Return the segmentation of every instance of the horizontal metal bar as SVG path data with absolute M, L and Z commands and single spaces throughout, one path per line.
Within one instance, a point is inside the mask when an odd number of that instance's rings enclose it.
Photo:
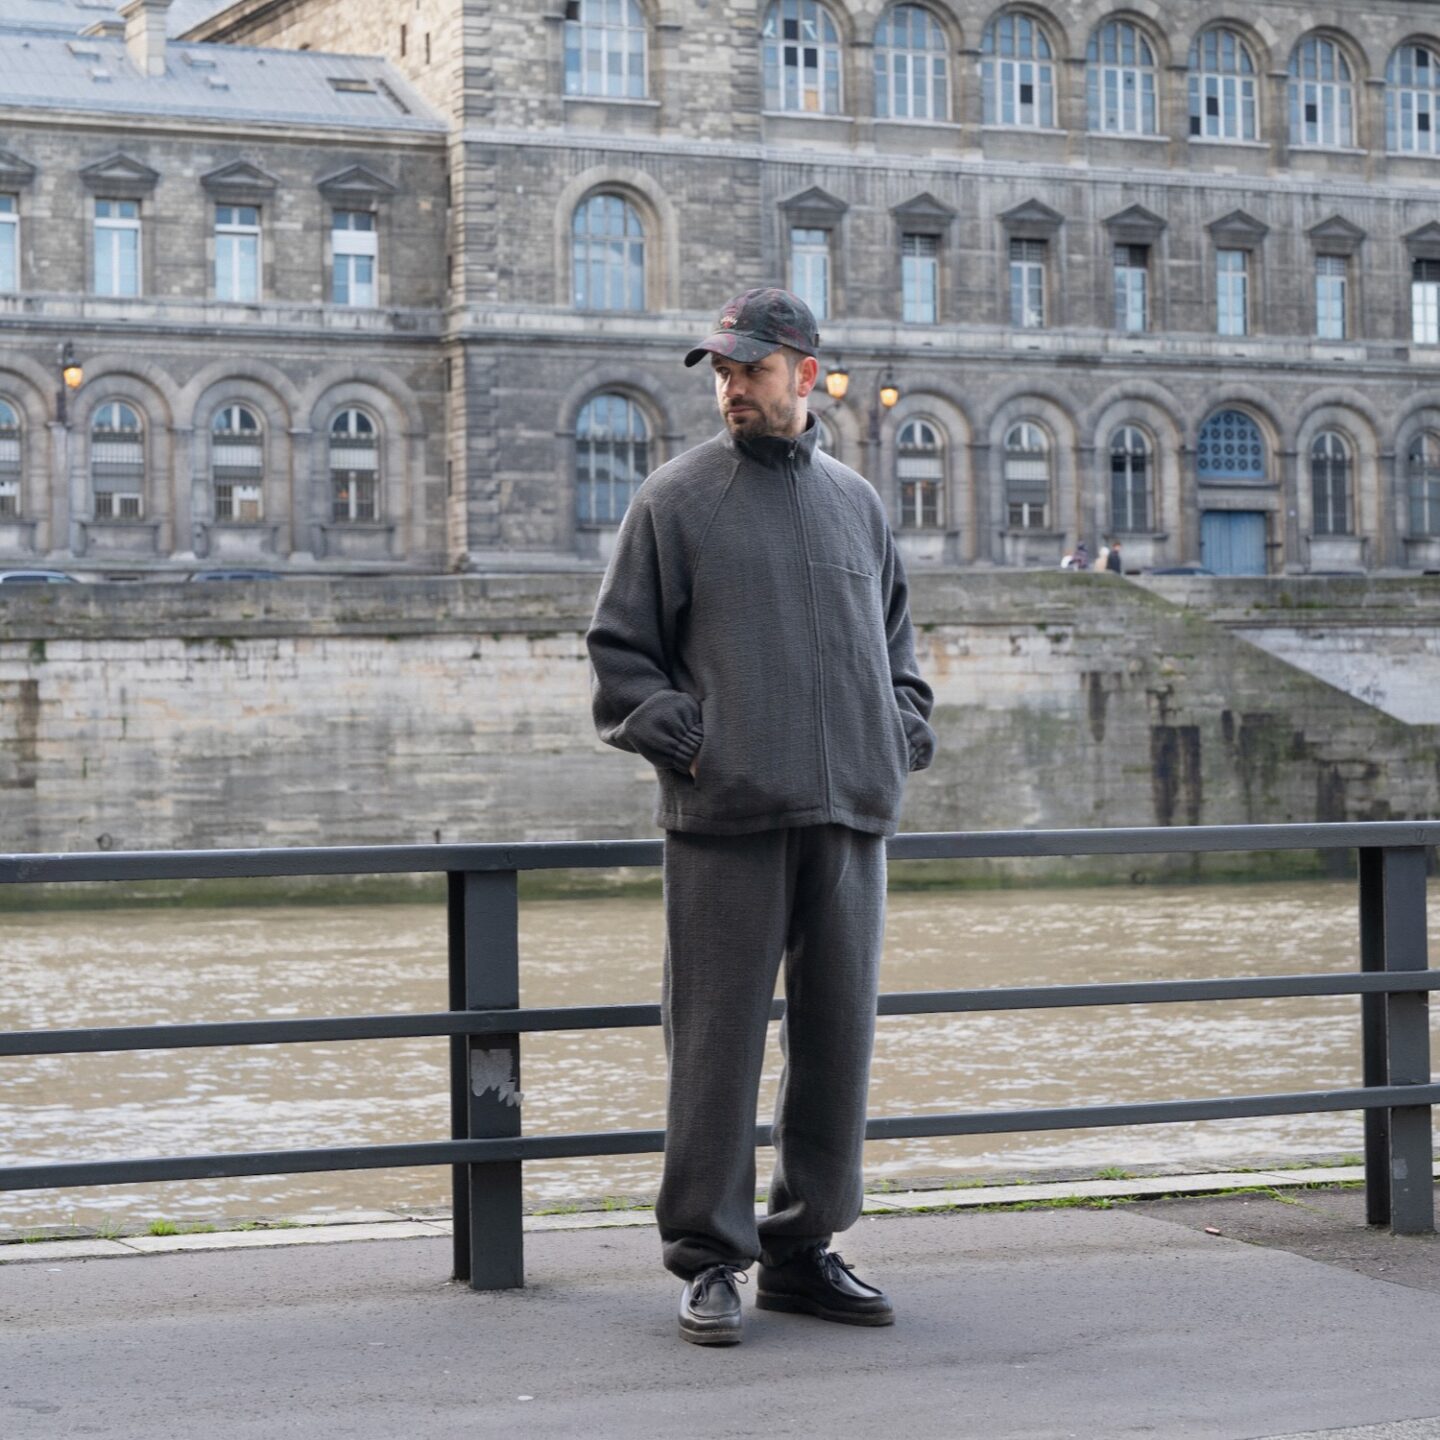
M 239 850 L 0 854 L 0 884 L 353 875 L 574 868 L 653 867 L 662 863 L 662 842 L 658 839 L 497 844 L 279 848 Z M 888 842 L 891 859 L 987 858 L 1384 848 L 1440 845 L 1440 822 L 1380 822 L 1236 826 L 1150 827 L 1078 830 L 917 833 L 897 835 Z
M 0 1192 L 110 1184 L 452 1164 L 543 1160 L 663 1151 L 664 1131 L 646 1130 L 426 1142 L 410 1144 L 46 1164 L 0 1168 Z M 1424 1106 L 1440 1103 L 1440 1085 L 1426 1084 L 1155 1102 L 1025 1110 L 1007 1110 L 878 1118 L 867 1122 L 866 1139 L 879 1140 L 1171 1123 L 1277 1115 Z M 756 1125 L 756 1144 L 770 1144 L 771 1126 Z
M 657 1026 L 661 1023 L 659 1004 L 644 1004 L 475 1011 L 75 1029 L 0 1033 L 0 1059 L 5 1057 L 505 1033 L 528 1033 Z M 1245 999 L 1421 992 L 1440 989 L 1440 971 L 1233 978 L 1040 987 L 997 987 L 974 990 L 893 993 L 879 996 L 878 1013 L 884 1016 L 1024 1010 Z M 774 1000 L 771 1009 L 772 1020 L 784 1015 L 784 1001 Z

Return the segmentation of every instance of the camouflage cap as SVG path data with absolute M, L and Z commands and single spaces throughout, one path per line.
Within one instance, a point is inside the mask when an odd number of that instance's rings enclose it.
M 775 287 L 750 289 L 729 301 L 720 313 L 716 332 L 685 355 L 685 366 L 693 366 L 710 353 L 748 364 L 761 359 L 786 345 L 808 356 L 817 356 L 820 341 L 814 316 L 805 302 L 791 292 Z

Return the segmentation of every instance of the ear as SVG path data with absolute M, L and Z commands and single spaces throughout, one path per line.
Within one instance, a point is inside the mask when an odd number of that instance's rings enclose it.
M 797 367 L 796 376 L 797 383 L 796 392 L 798 397 L 805 398 L 814 388 L 819 378 L 819 367 L 818 360 L 811 356 L 805 356 Z

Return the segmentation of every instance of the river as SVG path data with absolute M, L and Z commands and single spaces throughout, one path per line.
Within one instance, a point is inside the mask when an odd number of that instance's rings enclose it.
M 443 904 L 256 908 L 0 913 L 0 1030 L 445 1009 Z M 423 1039 L 0 1060 L 0 1163 L 412 1141 L 448 1135 L 447 1041 Z M 881 1019 L 874 1057 L 872 1115 L 1303 1090 L 1360 1084 L 1359 999 L 1339 997 Z M 887 991 L 1353 970 L 1358 966 L 1354 884 L 1321 883 L 893 893 L 882 987 Z M 1159 1163 L 1183 1168 L 1361 1151 L 1360 1115 L 1330 1114 L 1135 1128 L 871 1143 L 866 1155 L 869 1180 Z M 430 1168 L 0 1194 L 0 1224 L 142 1222 L 440 1205 L 448 1199 L 448 1170 Z M 523 1005 L 647 1002 L 657 998 L 662 916 L 658 898 L 525 901 L 520 909 Z M 651 1127 L 663 1124 L 664 1061 L 658 1029 L 526 1036 L 523 1081 L 527 1133 Z M 528 1198 L 557 1205 L 579 1196 L 652 1193 L 658 1181 L 658 1155 L 529 1164 Z M 761 1114 L 769 1115 L 779 1064 L 773 1029 Z M 1440 894 L 1431 883 L 1430 932 L 1440 935 Z

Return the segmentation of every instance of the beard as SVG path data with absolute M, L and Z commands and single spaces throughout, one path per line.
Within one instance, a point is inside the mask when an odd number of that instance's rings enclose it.
M 751 399 L 742 405 L 723 407 L 723 416 L 730 433 L 738 438 L 755 439 L 776 435 L 788 435 L 793 428 L 798 406 L 797 397 L 790 396 L 766 405 Z

